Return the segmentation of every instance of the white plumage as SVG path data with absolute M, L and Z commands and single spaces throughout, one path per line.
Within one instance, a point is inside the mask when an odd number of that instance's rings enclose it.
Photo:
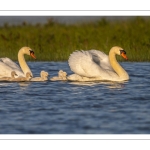
M 121 55 L 122 51 L 124 52 L 124 57 L 125 55 L 125 51 L 120 47 L 116 47 L 118 46 L 111 48 L 109 55 L 109 56 L 102 52 L 97 50 L 89 50 L 85 51 L 81 50 L 82 51 L 76 51 L 71 54 L 69 58 L 68 63 L 71 69 L 75 74 L 68 76 L 68 79 L 73 81 L 74 80 L 85 80 L 89 81 L 94 80 L 112 80 L 114 81 L 127 80 L 129 77 L 127 73 L 125 71 L 119 64 L 116 60 L 115 56 L 116 54 Z
M 19 76 L 24 76 L 24 74 L 19 66 L 14 62 L 10 59 L 6 57 L 4 58 L 0 58 L 0 77 L 11 77 L 11 72 L 15 70 L 16 74 Z
M 25 77 L 27 72 L 30 72 L 32 76 L 33 76 L 31 71 L 26 62 L 25 61 L 24 57 L 25 53 L 27 55 L 33 56 L 31 57 L 35 58 L 34 53 L 31 49 L 30 47 L 23 47 L 19 50 L 18 55 L 18 59 L 20 66 L 19 66 L 14 62 L 10 59 L 6 57 L 2 58 L 0 58 L 0 78 L 5 77 L 11 77 L 11 72 L 14 71 L 15 71 L 18 76 L 21 77 L 19 76 Z

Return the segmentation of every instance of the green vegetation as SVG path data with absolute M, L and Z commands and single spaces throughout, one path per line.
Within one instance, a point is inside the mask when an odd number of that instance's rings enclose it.
M 45 25 L 39 24 L 33 25 L 23 22 L 22 25 L 11 26 L 5 22 L 4 26 L 0 27 L 0 57 L 8 57 L 13 60 L 17 60 L 17 54 L 19 49 L 24 46 L 28 46 L 32 48 L 35 52 L 37 59 L 36 61 L 64 61 L 68 60 L 69 55 L 74 51 L 84 49 L 82 50 L 96 49 L 101 50 L 108 54 L 111 47 L 116 45 L 120 46 L 126 50 L 129 61 L 150 61 L 150 19 L 144 19 L 140 17 L 136 17 L 132 20 L 116 21 L 109 21 L 102 19 L 98 21 L 85 23 L 67 25 L 58 23 L 52 20 L 48 20 Z M 31 57 L 26 57 L 26 59 L 32 61 Z M 118 57 L 119 61 L 123 61 L 123 58 Z

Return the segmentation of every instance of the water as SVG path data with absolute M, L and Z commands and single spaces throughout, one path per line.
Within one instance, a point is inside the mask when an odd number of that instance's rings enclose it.
M 59 81 L 31 82 L 14 83 L 8 82 L 0 82 L 0 133 L 3 134 L 71 134 L 136 134 L 134 133 L 143 134 L 150 134 L 150 91 L 149 93 L 150 85 L 150 63 L 138 63 L 124 62 L 120 64 L 129 72 L 130 80 L 124 83 L 100 82 L 86 82 L 82 83 L 76 82 Z M 51 77 L 56 76 L 59 70 L 62 69 L 69 74 L 72 73 L 67 63 L 68 62 L 29 62 L 28 64 L 33 72 L 34 76 L 39 76 L 40 71 L 43 70 L 48 71 Z

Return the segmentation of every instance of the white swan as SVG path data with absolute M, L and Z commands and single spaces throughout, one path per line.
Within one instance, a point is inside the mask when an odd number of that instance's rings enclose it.
M 19 50 L 18 55 L 18 59 L 20 66 L 20 67 L 14 62 L 10 59 L 6 57 L 7 58 L 0 58 L 0 78 L 5 77 L 11 77 L 11 72 L 14 71 L 15 71 L 18 76 L 20 76 L 25 77 L 27 72 L 30 72 L 32 76 L 33 76 L 33 75 L 25 60 L 24 55 L 26 55 L 24 54 L 29 55 L 35 59 L 34 51 L 29 47 L 23 47 Z
M 31 81 L 44 81 L 48 80 L 48 74 L 49 76 L 48 72 L 44 71 L 41 71 L 40 76 L 42 77 L 37 77 L 31 78 L 30 82 Z
M 87 81 L 102 80 L 121 81 L 127 80 L 129 79 L 129 75 L 128 74 L 120 65 L 117 61 L 116 58 L 116 54 L 121 56 L 126 59 L 127 59 L 126 53 L 121 47 L 115 46 L 110 49 L 109 56 L 102 52 L 97 50 L 81 51 L 76 51 L 71 54 L 68 61 L 69 65 L 71 69 L 75 74 L 73 74 L 67 77 L 68 80 L 75 81 Z
M 62 80 L 67 80 L 67 73 L 62 70 L 61 69 L 58 73 L 58 76 L 53 77 L 49 80 L 53 81 Z

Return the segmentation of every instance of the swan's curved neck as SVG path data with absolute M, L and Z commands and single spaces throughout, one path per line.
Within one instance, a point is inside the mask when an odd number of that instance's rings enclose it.
M 129 79 L 129 75 L 128 74 L 121 66 L 117 61 L 116 58 L 116 54 L 115 50 L 110 50 L 109 55 L 109 57 L 110 63 L 114 70 L 118 75 L 121 80 L 128 80 Z
M 18 54 L 18 58 L 19 64 L 24 74 L 26 75 L 27 72 L 30 72 L 32 75 L 32 73 L 25 60 L 24 55 L 25 54 L 22 49 L 21 49 Z

